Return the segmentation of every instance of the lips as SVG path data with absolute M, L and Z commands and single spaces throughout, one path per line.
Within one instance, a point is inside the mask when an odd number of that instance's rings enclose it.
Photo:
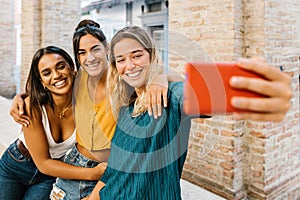
M 88 69 L 96 68 L 100 65 L 99 61 L 98 63 L 92 64 L 88 64 L 86 65 Z
M 130 78 L 134 78 L 137 77 L 141 74 L 143 70 L 139 70 L 137 71 L 128 73 L 124 73 Z
M 53 84 L 54 86 L 59 88 L 65 85 L 66 81 L 66 77 L 65 79 L 59 81 Z

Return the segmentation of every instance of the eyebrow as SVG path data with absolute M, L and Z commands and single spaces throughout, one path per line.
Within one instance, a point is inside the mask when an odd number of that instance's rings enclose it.
M 62 65 L 60 64 L 64 64 L 67 62 L 63 61 L 60 61 L 56 63 L 55 66 L 56 67 Z M 44 69 L 40 72 L 42 73 L 50 69 L 48 68 L 50 67 L 48 67 Z
M 92 50 L 102 45 L 97 44 L 93 46 L 92 45 L 91 50 Z M 78 52 L 83 51 L 85 51 L 85 49 L 78 49 Z
M 58 61 L 60 62 L 56 63 L 55 67 L 56 65 L 56 67 L 62 64 L 65 64 L 67 62 L 63 61 Z
M 143 52 L 143 49 L 136 49 L 138 50 L 134 50 L 130 52 L 126 53 L 127 54 L 133 54 L 139 52 Z M 122 55 L 118 55 L 114 57 L 117 58 L 118 58 L 123 56 L 124 54 Z

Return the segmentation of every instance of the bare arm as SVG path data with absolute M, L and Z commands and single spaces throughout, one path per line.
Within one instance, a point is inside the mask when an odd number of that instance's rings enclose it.
M 87 168 L 70 165 L 62 161 L 53 159 L 50 157 L 49 148 L 48 142 L 44 130 L 44 126 L 43 128 L 41 113 L 37 116 L 31 116 L 31 123 L 27 127 L 23 126 L 23 130 L 27 146 L 31 156 L 38 169 L 43 173 L 51 176 L 63 178 L 67 179 L 86 180 L 99 180 L 103 173 L 105 169 L 101 164 L 94 168 Z M 26 110 L 29 110 L 27 99 L 26 100 Z
M 283 120 L 290 107 L 290 101 L 292 97 L 292 92 L 290 87 L 291 81 L 291 77 L 278 69 L 274 67 L 267 64 L 263 59 L 259 58 L 253 58 L 251 59 L 241 59 L 238 63 L 239 66 L 247 70 L 253 71 L 265 77 L 267 80 L 258 79 L 254 79 L 242 77 L 233 77 L 230 81 L 231 86 L 235 88 L 248 90 L 263 94 L 267 98 L 254 98 L 236 97 L 232 98 L 231 103 L 233 107 L 240 109 L 245 109 L 251 112 L 239 113 L 235 113 L 236 119 L 244 119 L 264 121 L 271 121 L 278 122 Z

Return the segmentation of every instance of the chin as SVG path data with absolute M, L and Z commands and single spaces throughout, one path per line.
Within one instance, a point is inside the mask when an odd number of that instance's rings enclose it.
M 139 89 L 145 87 L 145 84 L 143 83 L 131 83 L 133 84 L 128 84 L 135 89 Z
M 102 71 L 88 71 L 88 73 L 89 75 L 95 77 L 93 76 L 98 76 L 103 73 L 102 72 Z

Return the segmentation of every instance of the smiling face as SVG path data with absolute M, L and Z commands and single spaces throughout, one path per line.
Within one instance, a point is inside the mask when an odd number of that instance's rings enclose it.
M 46 54 L 42 56 L 38 64 L 38 69 L 40 76 L 41 82 L 45 88 L 46 88 L 51 92 L 54 94 L 67 94 L 70 90 L 72 86 L 73 76 L 73 74 L 69 64 L 68 63 L 62 56 L 54 53 L 50 53 L 52 54 Z
M 79 50 L 77 56 L 78 59 L 82 68 L 87 71 L 87 73 L 91 76 L 97 76 L 103 73 L 107 68 L 107 55 L 108 51 L 106 47 L 96 38 L 90 34 L 89 34 L 82 36 L 79 43 Z
M 140 43 L 133 39 L 125 38 L 116 43 L 113 50 L 115 58 L 115 62 L 117 70 L 119 74 L 126 83 L 133 87 L 137 90 L 141 88 L 145 87 L 149 77 L 150 69 L 150 55 Z

